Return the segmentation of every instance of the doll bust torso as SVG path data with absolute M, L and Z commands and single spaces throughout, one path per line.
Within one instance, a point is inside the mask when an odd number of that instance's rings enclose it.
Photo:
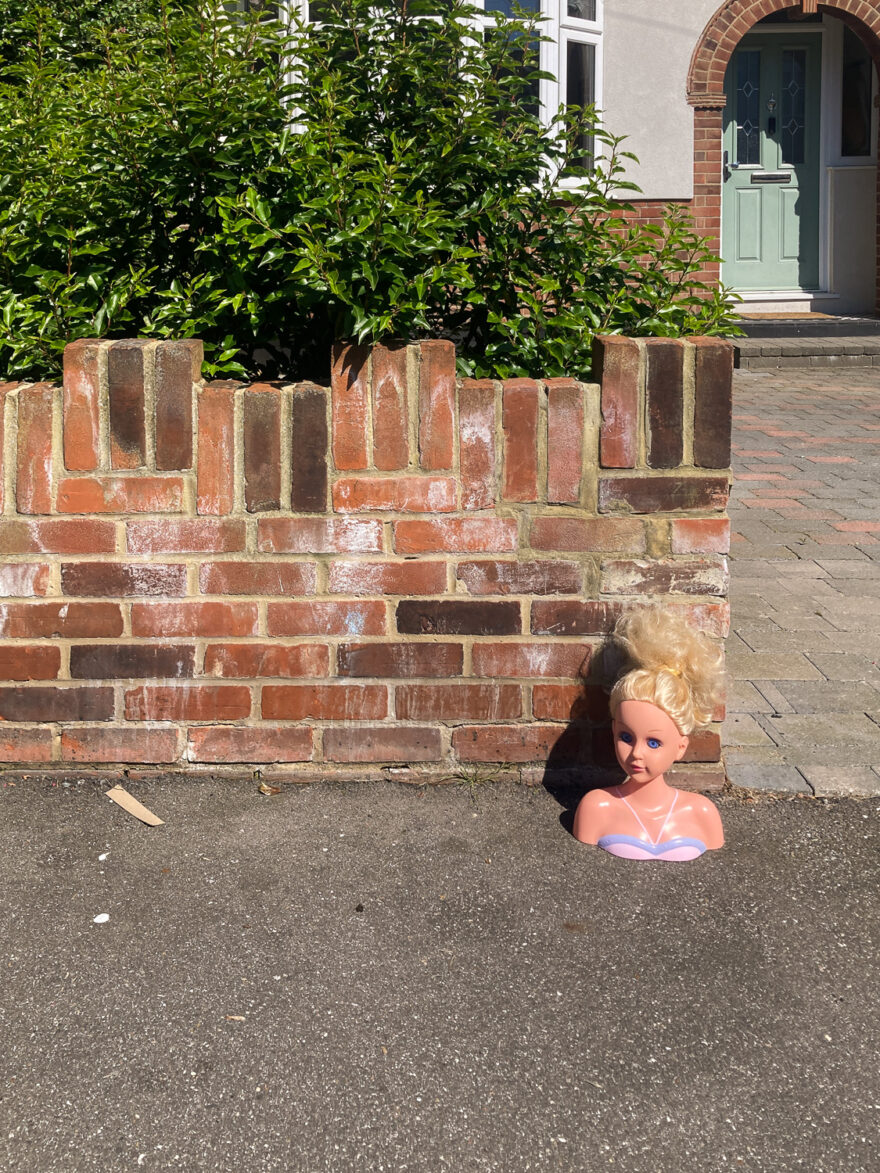
M 689 742 L 664 711 L 645 701 L 627 700 L 620 704 L 613 723 L 616 753 L 627 778 L 620 786 L 590 792 L 581 801 L 576 812 L 573 831 L 576 838 L 585 843 L 597 845 L 612 854 L 629 859 L 660 859 L 672 862 L 691 860 L 723 845 L 723 832 L 718 811 L 710 801 L 701 795 L 675 789 L 666 783 L 662 772 L 683 756 Z

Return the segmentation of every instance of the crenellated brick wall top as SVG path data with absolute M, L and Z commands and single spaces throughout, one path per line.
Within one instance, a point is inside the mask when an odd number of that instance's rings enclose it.
M 12 765 L 157 765 L 193 770 L 258 766 L 292 778 L 381 775 L 419 781 L 467 777 L 477 768 L 537 782 L 547 772 L 600 773 L 611 764 L 605 696 L 590 677 L 590 659 L 622 608 L 661 595 L 718 638 L 726 635 L 731 346 L 714 339 L 635 341 L 617 337 L 596 340 L 596 384 L 566 379 L 456 380 L 454 347 L 441 341 L 378 348 L 336 347 L 330 386 L 200 381 L 201 346 L 197 341 L 82 340 L 66 348 L 64 386 L 0 384 L 0 723 L 0 761 Z M 718 728 L 694 739 L 680 784 L 717 787 L 722 778 Z

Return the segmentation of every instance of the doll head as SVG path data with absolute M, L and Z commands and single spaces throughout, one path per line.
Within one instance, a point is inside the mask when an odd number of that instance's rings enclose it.
M 611 713 L 614 718 L 620 705 L 625 700 L 649 702 L 664 711 L 684 737 L 710 723 L 713 710 L 720 699 L 723 684 L 722 653 L 704 634 L 695 630 L 676 612 L 660 607 L 638 609 L 622 617 L 615 626 L 613 640 L 624 661 L 624 671 L 613 687 L 610 698 Z

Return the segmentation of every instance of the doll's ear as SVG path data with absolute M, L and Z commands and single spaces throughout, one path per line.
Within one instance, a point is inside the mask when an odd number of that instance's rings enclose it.
M 683 758 L 689 745 L 689 737 L 685 736 L 682 736 L 679 743 L 679 748 L 676 756 L 674 760 L 679 762 Z

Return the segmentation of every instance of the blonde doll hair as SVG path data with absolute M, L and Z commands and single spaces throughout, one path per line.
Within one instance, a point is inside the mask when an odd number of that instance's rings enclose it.
M 656 705 L 667 713 L 684 737 L 707 726 L 723 692 L 723 653 L 707 636 L 689 626 L 682 616 L 671 609 L 652 607 L 636 610 L 618 620 L 613 635 L 614 647 L 624 662 L 624 674 L 618 678 L 611 692 L 610 705 L 612 717 L 623 700 L 642 700 Z

